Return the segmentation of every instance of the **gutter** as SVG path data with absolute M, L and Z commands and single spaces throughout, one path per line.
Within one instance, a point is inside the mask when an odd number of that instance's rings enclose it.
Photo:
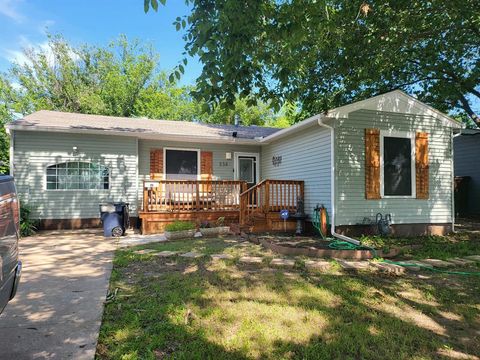
M 284 137 L 296 132 L 304 128 L 306 128 L 315 124 L 318 122 L 319 117 L 324 116 L 320 114 L 317 114 L 293 125 L 276 132 L 263 138 L 259 142 L 262 144 L 267 144 L 272 141 L 277 140 Z
M 356 245 L 361 245 L 360 241 L 341 234 L 335 233 L 335 216 L 336 212 L 335 199 L 335 164 L 334 141 L 334 128 L 328 125 L 323 122 L 327 117 L 324 115 L 317 115 L 314 117 L 317 122 L 319 126 L 326 128 L 330 130 L 330 141 L 331 147 L 330 151 L 331 171 L 331 231 L 332 236 L 341 240 L 346 241 L 352 243 Z
M 78 134 L 90 134 L 112 136 L 135 137 L 140 139 L 153 140 L 166 140 L 184 142 L 193 142 L 216 143 L 224 144 L 257 145 L 258 147 L 259 141 L 256 139 L 236 138 L 228 136 L 217 137 L 215 136 L 200 136 L 176 134 L 160 134 L 152 132 L 146 132 L 134 131 L 130 132 L 106 129 L 65 128 L 63 128 L 44 126 L 41 127 L 37 126 L 9 124 L 6 127 L 7 130 L 20 130 L 25 131 L 48 132 Z

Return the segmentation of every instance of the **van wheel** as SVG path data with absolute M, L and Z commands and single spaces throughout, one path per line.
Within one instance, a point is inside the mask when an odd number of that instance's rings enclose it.
M 112 236 L 115 237 L 121 237 L 123 234 L 123 229 L 120 227 L 114 227 L 112 230 Z

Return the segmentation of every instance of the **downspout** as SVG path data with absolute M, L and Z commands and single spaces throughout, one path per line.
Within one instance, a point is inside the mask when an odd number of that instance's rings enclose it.
M 6 132 L 8 136 L 9 134 L 10 139 L 9 154 L 9 175 L 13 177 L 14 175 L 14 131 L 6 127 Z
M 452 221 L 452 232 L 455 232 L 455 205 L 454 200 L 455 182 L 454 177 L 455 179 L 454 172 L 454 138 L 461 135 L 461 130 L 460 132 L 451 136 L 451 201 Z M 453 128 L 452 131 L 453 133 Z
M 356 245 L 361 245 L 360 241 L 335 232 L 335 217 L 336 213 L 335 198 L 335 169 L 334 136 L 334 128 L 322 122 L 326 118 L 321 114 L 318 118 L 318 125 L 326 128 L 330 130 L 330 143 L 331 147 L 330 151 L 331 171 L 331 231 L 331 235 L 338 239 L 352 243 Z

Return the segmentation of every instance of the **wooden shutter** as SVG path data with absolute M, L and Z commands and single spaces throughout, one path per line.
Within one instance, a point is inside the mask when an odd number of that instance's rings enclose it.
M 163 149 L 151 149 L 150 152 L 150 178 L 156 180 L 161 180 L 164 178 L 163 169 Z
M 428 144 L 428 133 L 422 132 L 416 132 L 415 151 L 415 158 L 416 180 L 416 199 L 429 199 L 429 167 Z
M 211 152 L 205 151 L 201 151 L 201 179 L 204 180 L 212 180 L 213 172 L 213 153 Z
M 365 129 L 365 195 L 366 199 L 381 199 L 380 190 L 380 129 Z

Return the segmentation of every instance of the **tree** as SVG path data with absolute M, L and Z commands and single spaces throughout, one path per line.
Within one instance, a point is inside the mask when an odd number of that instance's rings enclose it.
M 305 115 L 321 112 L 333 107 L 395 89 L 403 89 L 439 109 L 462 117 L 462 113 L 479 124 L 479 115 L 472 104 L 480 102 L 480 0 L 441 0 L 423 1 L 400 0 L 366 1 L 322 0 L 318 1 L 302 0 L 186 0 L 191 7 L 191 14 L 174 22 L 177 29 L 185 29 L 185 46 L 188 56 L 198 56 L 203 65 L 203 72 L 197 80 L 197 96 L 215 104 L 225 102 L 233 106 L 237 96 L 260 99 L 277 107 L 286 101 L 300 102 Z M 157 0 L 144 0 L 147 12 L 150 4 L 158 6 Z
M 195 89 L 191 86 L 179 86 L 177 76 L 170 80 L 167 73 L 159 69 L 158 62 L 159 55 L 151 47 L 143 44 L 136 40 L 129 42 L 124 35 L 104 47 L 82 45 L 76 47 L 71 45 L 59 35 L 49 37 L 48 47 L 41 49 L 24 49 L 27 62 L 13 64 L 8 73 L 0 75 L 0 172 L 8 172 L 8 138 L 5 133 L 4 125 L 12 119 L 14 114 L 26 115 L 42 109 L 105 115 L 175 120 L 202 121 L 212 123 L 233 123 L 234 115 L 238 114 L 245 125 L 254 124 L 261 125 L 284 126 L 289 120 L 276 115 L 266 103 L 261 102 L 256 106 L 251 106 L 239 99 L 233 109 L 227 109 L 223 106 L 208 107 L 205 102 L 194 99 L 191 94 Z

